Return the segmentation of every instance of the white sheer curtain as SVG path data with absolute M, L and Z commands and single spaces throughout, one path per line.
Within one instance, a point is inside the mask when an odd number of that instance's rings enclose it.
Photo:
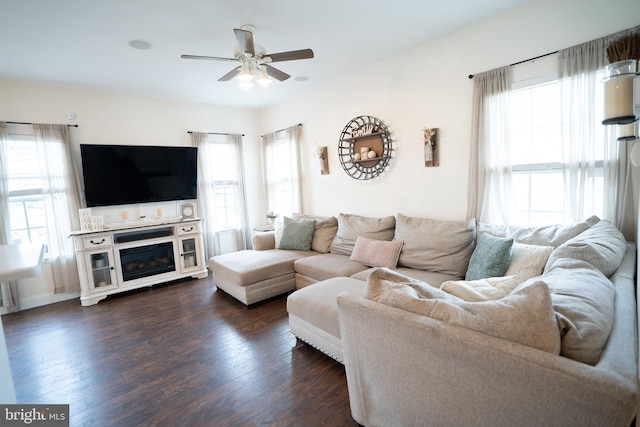
M 225 185 L 233 184 L 235 198 L 234 203 L 234 210 L 236 218 L 234 218 L 235 230 L 238 236 L 237 243 L 239 250 L 247 249 L 250 245 L 251 234 L 248 225 L 246 206 L 243 159 L 242 140 L 242 135 L 232 135 L 224 136 L 224 143 L 232 147 L 230 152 L 231 158 L 216 159 L 215 144 L 220 142 L 213 141 L 207 133 L 192 132 L 192 144 L 198 148 L 198 215 L 204 219 L 204 227 L 205 255 L 207 260 L 210 256 L 221 254 L 220 231 L 226 225 L 217 223 L 217 212 L 217 186 L 221 184 L 220 178 L 217 174 L 215 163 L 220 162 L 231 162 L 232 166 L 229 170 L 233 171 L 233 177 L 225 176 Z
M 296 125 L 278 132 L 263 135 L 264 168 L 267 187 L 268 210 L 282 216 L 300 212 L 302 208 L 301 185 L 300 146 L 301 140 L 301 125 Z
M 34 135 L 39 157 L 46 217 L 49 257 L 55 293 L 72 292 L 80 291 L 79 280 L 74 249 L 71 241 L 68 237 L 71 231 L 79 229 L 78 209 L 80 205 L 80 191 L 77 184 L 79 179 L 71 154 L 69 129 L 67 125 L 33 124 Z
M 497 224 L 508 224 L 512 214 L 511 199 L 511 170 L 509 112 L 509 92 L 511 80 L 510 67 L 506 66 L 474 76 L 472 131 L 468 207 L 467 218 L 475 218 L 481 222 Z
M 633 240 L 635 236 L 635 219 L 631 175 L 630 154 L 631 144 L 616 141 L 616 126 L 603 126 L 597 112 L 603 104 L 602 91 L 602 71 L 607 64 L 606 48 L 611 40 L 632 31 L 628 30 L 565 49 L 558 52 L 559 70 L 561 81 L 562 134 L 563 154 L 563 181 L 565 198 L 568 208 L 566 222 L 580 221 L 592 214 L 594 203 L 603 203 L 603 218 L 609 220 L 620 229 L 627 238 Z M 596 188 L 599 184 L 598 173 L 600 160 L 602 164 L 604 201 L 594 201 L 589 195 L 596 193 Z
M 6 156 L 6 149 L 8 137 L 7 122 L 0 122 L 0 244 L 7 244 L 11 242 L 11 232 L 9 220 L 8 185 L 6 178 L 7 177 Z M 0 307 L 5 307 L 8 312 L 14 312 L 19 310 L 19 301 L 17 284 L 16 280 L 0 283 Z

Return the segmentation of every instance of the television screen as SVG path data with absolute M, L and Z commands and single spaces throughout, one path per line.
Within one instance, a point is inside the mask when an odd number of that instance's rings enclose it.
M 140 146 L 112 145 L 96 145 L 80 144 L 86 203 L 88 207 L 193 199 L 197 199 L 197 147 Z

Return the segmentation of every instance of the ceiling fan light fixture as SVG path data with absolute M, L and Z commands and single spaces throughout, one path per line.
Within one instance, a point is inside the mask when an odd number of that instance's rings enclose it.
M 268 87 L 273 81 L 269 76 L 266 71 L 266 67 L 262 66 L 261 69 L 259 77 L 257 81 L 260 86 L 264 87 Z
M 247 59 L 242 64 L 241 73 L 236 77 L 242 82 L 251 82 L 258 73 L 257 67 L 254 60 Z
M 237 79 L 241 82 L 251 82 L 253 79 L 253 75 L 250 74 L 245 72 L 246 71 L 242 71 L 237 77 Z
M 248 91 L 249 90 L 254 86 L 253 82 L 249 80 L 250 81 L 240 81 L 239 86 L 242 90 Z

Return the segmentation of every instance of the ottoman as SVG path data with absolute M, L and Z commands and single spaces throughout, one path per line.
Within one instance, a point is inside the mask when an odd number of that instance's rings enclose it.
M 326 354 L 339 362 L 343 364 L 343 357 L 338 317 L 337 296 L 341 293 L 346 292 L 353 295 L 363 297 L 365 292 L 367 282 L 347 277 L 336 277 L 315 283 L 295 291 L 287 297 L 287 307 L 290 329 L 296 337 Z
M 246 250 L 215 256 L 209 259 L 209 266 L 214 284 L 220 289 L 247 305 L 251 304 L 288 292 L 295 289 L 295 278 L 293 266 L 294 261 L 303 257 L 317 254 L 313 252 L 272 249 L 260 251 L 252 250 Z

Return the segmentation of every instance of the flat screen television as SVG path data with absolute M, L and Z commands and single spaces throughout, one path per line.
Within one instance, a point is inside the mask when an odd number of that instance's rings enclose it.
M 87 207 L 92 207 L 167 201 L 197 199 L 197 147 L 142 146 L 116 145 L 98 145 L 80 144 L 85 194 Z

